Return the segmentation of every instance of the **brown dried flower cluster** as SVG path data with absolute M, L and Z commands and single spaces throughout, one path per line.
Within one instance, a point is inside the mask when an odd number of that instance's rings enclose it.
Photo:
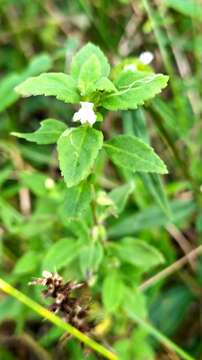
M 49 306 L 49 310 L 59 315 L 62 319 L 86 334 L 90 334 L 90 333 L 94 326 L 93 322 L 89 320 L 89 313 L 90 297 L 86 294 L 87 286 L 86 282 L 79 283 L 72 281 L 64 282 L 64 280 L 58 273 L 54 273 L 47 271 L 43 271 L 42 278 L 39 278 L 29 283 L 29 285 L 41 285 L 47 287 L 41 293 L 46 297 L 50 297 L 54 299 L 54 302 Z

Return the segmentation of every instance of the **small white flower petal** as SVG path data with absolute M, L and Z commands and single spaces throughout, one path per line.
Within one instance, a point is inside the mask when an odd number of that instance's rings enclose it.
M 137 71 L 137 68 L 135 64 L 128 64 L 124 66 L 124 71 L 134 71 L 132 72 Z
M 93 108 L 94 104 L 90 102 L 80 102 L 82 110 L 83 109 L 89 109 L 93 110 Z
M 91 125 L 93 125 L 96 121 L 96 115 L 93 109 L 94 104 L 90 102 L 81 102 L 81 107 L 73 116 L 73 121 L 79 121 L 82 123 L 80 124 L 88 123 Z
M 75 113 L 74 112 L 73 119 L 72 118 L 73 122 L 81 121 L 78 119 L 80 119 L 79 116 L 79 111 Z
M 150 51 L 146 51 L 142 53 L 141 53 L 139 58 L 142 63 L 146 65 L 150 64 L 152 61 L 154 57 L 154 56 Z
M 88 121 L 92 126 L 96 121 L 96 116 L 94 112 L 89 116 Z

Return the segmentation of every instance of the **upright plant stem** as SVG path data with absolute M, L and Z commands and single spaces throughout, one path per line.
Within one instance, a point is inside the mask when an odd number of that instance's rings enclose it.
M 57 316 L 22 293 L 0 278 L 0 289 L 6 293 L 12 296 L 24 304 L 44 318 L 45 318 L 55 325 L 62 329 L 69 334 L 75 337 L 80 341 L 107 359 L 112 360 L 120 360 L 117 356 L 109 350 L 102 346 L 86 335 L 81 332 L 77 329 L 69 324 L 65 322 Z

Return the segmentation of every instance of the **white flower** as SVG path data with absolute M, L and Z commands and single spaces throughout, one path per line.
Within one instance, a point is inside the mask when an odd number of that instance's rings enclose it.
M 74 114 L 73 119 L 74 122 L 79 121 L 82 123 L 80 124 L 88 123 L 92 126 L 96 121 L 96 115 L 93 109 L 94 104 L 90 102 L 80 102 L 81 106 L 81 108 Z
M 150 51 L 146 51 L 142 53 L 141 53 L 139 58 L 142 63 L 146 65 L 150 64 L 152 61 L 154 57 L 154 56 Z
M 134 71 L 132 72 L 137 71 L 137 68 L 135 64 L 128 64 L 124 66 L 124 71 Z

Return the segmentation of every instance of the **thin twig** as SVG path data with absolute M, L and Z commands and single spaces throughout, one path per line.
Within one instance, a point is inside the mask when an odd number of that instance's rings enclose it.
M 175 272 L 182 268 L 188 261 L 202 254 L 202 245 L 200 245 L 200 246 L 193 250 L 188 254 L 177 261 L 160 272 L 144 282 L 139 288 L 143 291 L 147 289 L 156 283 L 164 279 Z
M 170 223 L 170 224 L 167 225 L 166 228 L 168 232 L 177 243 L 186 255 L 188 255 L 193 249 L 189 242 L 185 237 L 179 230 L 175 225 Z M 195 272 L 196 266 L 194 259 L 189 259 L 188 257 L 188 261 L 193 271 L 194 270 Z
M 20 209 L 22 214 L 26 216 L 30 215 L 31 211 L 31 198 L 29 189 L 25 187 L 24 187 L 19 190 L 19 195 Z M 26 167 L 24 161 L 21 156 L 20 152 L 15 148 L 13 150 L 11 147 L 10 154 L 12 160 L 17 171 L 17 173 L 22 171 L 26 169 Z

